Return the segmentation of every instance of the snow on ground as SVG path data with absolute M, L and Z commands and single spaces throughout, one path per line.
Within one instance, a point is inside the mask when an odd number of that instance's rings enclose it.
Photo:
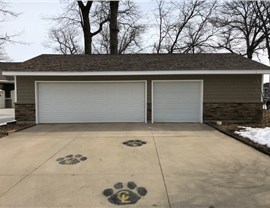
M 243 127 L 240 128 L 244 128 L 239 131 L 235 131 L 235 133 L 243 137 L 249 138 L 251 140 L 255 142 L 264 145 L 268 145 L 266 146 L 270 147 L 270 127 L 262 128 Z

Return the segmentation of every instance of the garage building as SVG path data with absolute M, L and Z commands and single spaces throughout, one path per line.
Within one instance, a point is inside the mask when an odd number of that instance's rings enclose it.
M 188 122 L 201 123 L 205 121 L 216 121 L 216 120 L 237 122 L 259 121 L 262 117 L 262 75 L 270 73 L 269 67 L 235 54 L 132 54 L 128 55 L 42 55 L 21 63 L 11 64 L 9 69 L 4 70 L 2 75 L 14 76 L 15 84 L 15 113 L 17 122 L 52 123 L 95 123 L 118 122 Z

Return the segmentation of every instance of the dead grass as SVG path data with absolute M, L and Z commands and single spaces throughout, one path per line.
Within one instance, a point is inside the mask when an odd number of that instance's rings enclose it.
M 235 133 L 235 131 L 238 131 L 244 128 L 240 128 L 242 127 L 246 127 L 261 128 L 270 127 L 269 123 L 267 123 L 263 121 L 264 122 L 258 123 L 243 123 L 239 124 L 225 123 L 221 124 L 223 125 L 218 125 L 215 123 L 209 123 L 209 125 L 226 134 L 235 139 L 252 147 L 257 150 L 266 154 L 270 156 L 270 148 L 265 145 L 262 145 L 254 142 L 249 139 L 250 138 L 243 137 Z
M 1 138 L 8 135 L 9 133 L 19 131 L 30 127 L 34 125 L 30 124 L 21 124 L 12 123 L 2 126 L 0 126 L 0 138 Z

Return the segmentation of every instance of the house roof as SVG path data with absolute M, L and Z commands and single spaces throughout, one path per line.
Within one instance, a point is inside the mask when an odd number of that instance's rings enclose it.
M 15 79 L 11 76 L 3 76 L 2 74 L 2 70 L 8 70 L 8 66 L 12 65 L 12 66 L 16 63 L 12 63 L 0 62 L 0 83 L 11 83 L 15 82 L 13 80 Z
M 209 70 L 207 71 L 224 70 L 224 71 L 237 70 L 243 71 L 250 70 L 252 71 L 257 70 L 265 70 L 269 73 L 270 67 L 243 57 L 239 55 L 229 53 L 229 54 L 216 53 L 214 54 L 136 54 L 114 55 L 41 55 L 21 63 L 11 64 L 7 69 L 6 65 L 1 71 L 10 72 L 124 72 L 153 71 L 198 71 Z
M 11 76 L 1 76 L 0 74 L 0 83 L 14 83 L 14 78 Z

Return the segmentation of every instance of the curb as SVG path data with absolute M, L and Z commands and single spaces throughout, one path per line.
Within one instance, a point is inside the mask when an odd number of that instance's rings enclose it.
M 239 136 L 239 137 L 219 127 L 208 122 L 206 122 L 206 124 L 217 130 L 222 133 L 242 143 L 247 145 L 252 148 L 255 149 L 260 152 L 264 154 L 265 154 L 270 157 L 270 152 L 261 148 L 260 148 L 255 145 L 254 146 L 252 141 L 249 142 L 244 139 L 243 138 Z

